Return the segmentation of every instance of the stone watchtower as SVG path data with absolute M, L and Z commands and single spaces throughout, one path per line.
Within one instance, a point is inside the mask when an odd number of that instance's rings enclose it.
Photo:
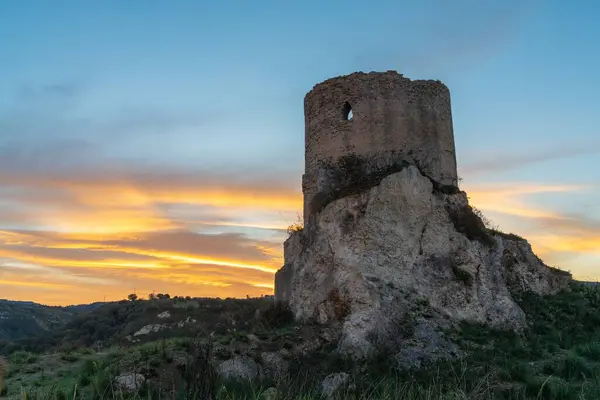
M 317 196 L 326 197 L 343 185 L 331 172 L 342 159 L 350 155 L 369 160 L 379 170 L 396 163 L 406 163 L 416 165 L 422 173 L 439 184 L 457 186 L 457 171 L 449 89 L 439 81 L 427 80 L 411 80 L 394 71 L 379 73 L 356 73 L 327 80 L 316 85 L 304 98 L 305 120 L 305 173 L 302 179 L 304 199 L 304 222 L 306 226 L 310 217 L 316 213 L 314 204 Z
M 356 73 L 327 80 L 315 86 L 305 97 L 305 173 L 303 177 L 304 209 L 304 228 L 291 232 L 284 244 L 284 265 L 275 273 L 275 301 L 288 304 L 297 321 L 332 322 L 331 340 L 337 341 L 337 350 L 342 354 L 365 359 L 384 349 L 399 364 L 420 362 L 456 356 L 458 347 L 436 333 L 453 323 L 486 321 L 491 327 L 519 330 L 526 325 L 526 315 L 510 295 L 514 291 L 531 291 L 541 295 L 553 293 L 569 286 L 571 275 L 548 267 L 534 255 L 525 239 L 488 230 L 469 205 L 467 194 L 457 188 L 457 172 L 449 89 L 439 81 L 408 79 L 393 71 L 379 73 Z M 398 336 L 398 320 L 407 326 L 414 334 Z M 435 347 L 435 353 L 422 350 Z

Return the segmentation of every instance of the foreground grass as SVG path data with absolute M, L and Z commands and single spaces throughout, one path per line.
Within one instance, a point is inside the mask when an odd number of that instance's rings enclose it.
M 434 364 L 412 372 L 400 372 L 389 363 L 391 357 L 386 355 L 368 364 L 360 365 L 338 357 L 326 347 L 308 357 L 293 360 L 289 376 L 277 381 L 260 381 L 244 384 L 220 381 L 207 359 L 215 356 L 206 342 L 177 339 L 164 340 L 121 350 L 112 349 L 103 353 L 97 353 L 84 349 L 74 352 L 50 355 L 37 355 L 21 352 L 13 353 L 10 360 L 12 366 L 6 381 L 6 394 L 9 398 L 58 400 L 65 399 L 287 399 L 320 399 L 319 382 L 330 372 L 348 372 L 352 377 L 352 386 L 338 393 L 337 399 L 600 399 L 600 291 L 599 287 L 575 284 L 571 292 L 543 298 L 529 294 L 518 295 L 518 301 L 529 317 L 529 327 L 521 334 L 492 330 L 484 326 L 464 325 L 449 334 L 469 354 L 461 360 Z M 123 393 L 113 385 L 114 377 L 128 371 L 141 371 L 151 381 L 132 394 Z M 284 338 L 291 335 L 282 328 L 271 330 Z M 185 357 L 190 368 L 182 370 L 176 366 Z M 228 342 L 230 338 L 219 337 L 216 342 Z

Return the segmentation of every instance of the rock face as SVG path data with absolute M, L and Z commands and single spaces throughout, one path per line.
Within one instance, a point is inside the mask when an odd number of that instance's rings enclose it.
M 439 327 L 458 321 L 478 322 L 504 328 L 520 329 L 526 321 L 524 313 L 512 298 L 511 291 L 530 290 L 542 295 L 553 293 L 566 287 L 571 278 L 569 274 L 546 266 L 533 253 L 529 244 L 516 236 L 493 233 L 487 230 L 469 206 L 465 192 L 441 188 L 421 173 L 417 167 L 410 165 L 386 177 L 368 190 L 332 201 L 300 231 L 292 234 L 285 244 L 285 265 L 276 275 L 276 294 L 278 301 L 288 301 L 296 317 L 301 320 L 314 320 L 320 323 L 338 321 L 343 324 L 339 349 L 359 357 L 368 356 L 381 343 L 409 356 L 439 340 L 434 337 L 418 339 L 416 346 L 406 347 L 415 336 L 415 327 L 420 319 Z
M 151 333 L 159 332 L 159 331 L 164 329 L 168 326 L 164 325 L 158 324 L 148 324 L 150 325 L 146 325 L 139 330 L 134 333 L 133 336 L 147 335 Z

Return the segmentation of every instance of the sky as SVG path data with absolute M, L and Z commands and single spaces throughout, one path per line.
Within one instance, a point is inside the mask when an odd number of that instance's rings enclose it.
M 461 187 L 477 207 L 502 230 L 525 236 L 545 263 L 571 271 L 577 279 L 600 280 L 600 54 L 600 2 L 589 0 L 573 2 L 549 0 L 279 1 L 118 0 L 82 1 L 2 0 L 0 8 L 0 297 L 59 305 L 123 299 L 132 291 L 143 297 L 153 291 L 174 295 L 240 297 L 273 293 L 273 274 L 281 265 L 285 228 L 302 213 L 301 181 L 304 145 L 303 96 L 319 81 L 353 72 L 396 70 L 412 79 L 439 79 L 450 88 Z

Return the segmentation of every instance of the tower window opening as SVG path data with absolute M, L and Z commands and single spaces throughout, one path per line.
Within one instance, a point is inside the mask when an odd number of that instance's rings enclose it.
M 349 121 L 353 119 L 353 114 L 351 105 L 347 102 L 345 102 L 342 110 L 342 114 L 343 120 L 345 120 Z

